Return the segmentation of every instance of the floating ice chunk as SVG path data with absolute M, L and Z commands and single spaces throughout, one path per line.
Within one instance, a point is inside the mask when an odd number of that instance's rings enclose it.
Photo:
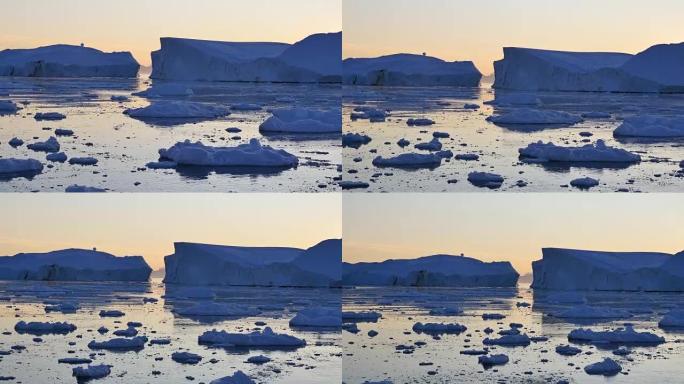
M 179 96 L 183 97 L 187 96 L 191 96 L 194 94 L 193 90 L 187 87 L 186 85 L 177 83 L 155 83 L 149 88 L 141 92 L 133 93 L 133 95 L 138 96 L 153 98 L 160 97 L 168 97 Z
M 146 164 L 146 167 L 152 169 L 172 169 L 177 167 L 178 165 L 179 164 L 173 161 L 158 161 L 156 162 L 150 162 Z
M 167 149 L 159 149 L 160 157 L 165 160 L 171 160 L 179 164 L 184 165 L 219 167 L 227 166 L 266 167 L 296 167 L 299 162 L 297 157 L 283 150 L 279 150 L 262 144 L 256 139 L 251 139 L 248 144 L 242 144 L 235 147 L 211 147 L 198 142 L 193 143 L 188 140 L 178 143 Z
M 257 384 L 252 380 L 245 374 L 241 371 L 237 370 L 232 376 L 228 376 L 211 381 L 210 384 Z
M 626 118 L 621 125 L 616 128 L 612 134 L 616 137 L 639 137 L 662 138 L 673 138 L 684 137 L 684 116 L 679 116 L 671 117 L 646 115 L 644 116 L 635 116 Z
M 121 317 L 125 316 L 125 313 L 121 311 L 117 310 L 102 310 L 99 312 L 99 316 L 102 317 Z
M 72 136 L 74 133 L 74 131 L 70 129 L 61 128 L 57 128 L 54 132 L 56 136 Z
M 347 133 L 342 136 L 342 142 L 343 146 L 356 147 L 361 145 L 366 144 L 372 140 L 369 136 L 355 133 Z
M 500 175 L 492 173 L 474 171 L 468 174 L 468 181 L 474 185 L 478 187 L 485 187 L 495 189 L 501 187 L 502 183 L 504 182 L 504 178 Z
M 172 100 L 158 100 L 146 107 L 126 109 L 124 113 L 132 117 L 144 120 L 147 119 L 196 119 L 215 118 L 230 115 L 229 108 L 196 102 Z
M 415 168 L 421 168 L 425 167 L 429 168 L 433 168 L 441 165 L 442 158 L 435 154 L 404 153 L 393 157 L 385 158 L 381 156 L 377 156 L 372 162 L 372 164 L 378 167 Z
M 507 364 L 509 360 L 508 356 L 504 354 L 495 354 L 497 355 L 481 356 L 478 357 L 478 363 L 482 364 L 485 367 L 490 367 L 496 365 L 502 365 Z
M 475 154 L 457 154 L 455 157 L 455 159 L 459 160 L 470 161 L 478 160 L 479 159 L 479 155 Z
M 459 315 L 463 314 L 463 310 L 461 308 L 453 307 L 446 307 L 442 308 L 436 308 L 432 309 L 429 311 L 429 315 L 436 316 L 452 316 Z
M 64 163 L 67 159 L 67 155 L 63 152 L 58 152 L 54 153 L 50 153 L 46 155 L 46 160 L 54 162 L 59 162 Z
M 582 352 L 583 351 L 579 348 L 567 345 L 558 345 L 560 346 L 556 346 L 555 351 L 560 354 L 566 356 L 573 356 L 578 354 Z
M 106 192 L 107 190 L 102 188 L 86 186 L 78 185 L 79 184 L 75 184 L 68 186 L 65 190 L 65 192 L 70 193 L 97 193 Z
M 633 352 L 629 349 L 623 346 L 620 347 L 612 351 L 613 354 L 617 356 L 626 356 L 632 353 Z
M 38 142 L 32 143 L 27 145 L 27 148 L 34 151 L 47 152 L 58 152 L 60 148 L 60 145 L 56 137 L 52 136 L 49 139 L 43 142 Z
M 453 333 L 458 334 L 466 331 L 467 327 L 463 325 L 456 323 L 424 323 L 418 322 L 413 325 L 412 329 L 414 332 L 421 333 L 434 334 Z
M 573 330 L 568 334 L 568 339 L 572 341 L 580 341 L 592 343 L 628 344 L 643 344 L 652 345 L 661 344 L 665 342 L 664 338 L 655 334 L 647 332 L 637 332 L 629 325 L 624 328 L 619 328 L 615 330 L 605 331 L 594 331 L 590 329 L 585 329 L 581 328 Z
M 631 317 L 630 313 L 622 310 L 607 308 L 596 307 L 585 305 L 580 305 L 559 311 L 553 314 L 556 317 L 574 319 L 614 319 Z
M 342 324 L 341 312 L 339 308 L 315 307 L 311 307 L 299 311 L 289 322 L 290 327 L 330 327 L 339 328 Z
M 253 356 L 249 357 L 246 361 L 249 363 L 258 365 L 267 363 L 271 361 L 271 359 L 266 356 L 260 355 L 256 355 L 258 356 Z
M 583 113 L 580 115 L 584 118 L 599 119 L 609 119 L 613 116 L 611 114 L 606 112 L 601 112 L 594 111 L 590 112 Z
M 498 115 L 489 116 L 486 120 L 496 124 L 527 125 L 572 125 L 584 120 L 580 117 L 566 112 L 560 111 L 542 110 L 527 108 L 521 108 L 504 112 Z
M 187 352 L 173 352 L 171 358 L 175 361 L 182 364 L 189 364 L 193 365 L 198 363 L 202 360 L 202 356 L 193 353 Z
M 229 333 L 225 331 L 206 331 L 198 337 L 198 343 L 203 344 L 217 346 L 250 347 L 301 347 L 306 345 L 306 341 L 290 335 L 274 333 L 270 327 L 265 327 L 263 331 L 254 331 L 250 333 Z
M 98 163 L 98 159 L 91 157 L 73 157 L 69 159 L 69 164 L 76 165 L 83 165 L 85 166 L 94 165 Z
M 442 143 L 440 142 L 438 137 L 434 137 L 430 142 L 425 142 L 416 144 L 414 147 L 421 150 L 435 151 L 439 151 L 442 147 Z
M 354 112 L 351 113 L 351 120 L 364 119 L 368 119 L 372 122 L 380 122 L 384 121 L 389 114 L 387 111 L 381 110 L 372 107 L 363 106 L 354 108 Z
M 15 148 L 20 146 L 24 144 L 24 142 L 23 140 L 16 137 L 15 137 L 8 141 L 8 143 L 9 145 Z
M 23 334 L 25 333 L 33 335 L 62 334 L 67 334 L 76 330 L 76 326 L 73 324 L 65 322 L 31 322 L 19 321 L 14 328 L 18 333 Z
M 684 309 L 674 309 L 665 314 L 664 317 L 658 322 L 659 327 L 664 328 L 684 328 Z
M 377 320 L 383 316 L 378 312 L 374 312 L 370 311 L 366 312 L 342 311 L 342 321 L 347 322 L 374 322 L 379 321 Z
M 526 93 L 498 93 L 494 100 L 488 101 L 484 104 L 499 106 L 537 106 L 541 104 L 541 100 L 534 94 Z
M 145 344 L 148 340 L 146 336 L 137 336 L 132 338 L 114 338 L 106 341 L 98 342 L 94 340 L 88 343 L 88 348 L 95 350 L 112 350 L 117 351 L 140 350 L 144 348 Z
M 486 338 L 483 340 L 483 344 L 488 345 L 513 346 L 528 346 L 531 341 L 529 337 L 525 334 L 517 334 L 515 335 L 504 335 L 499 338 L 494 339 Z
M 485 320 L 500 320 L 505 318 L 506 316 L 502 314 L 496 313 L 483 313 L 482 315 L 482 319 Z
M 622 371 L 622 367 L 618 363 L 613 360 L 609 358 L 605 358 L 603 361 L 591 364 L 584 367 L 585 372 L 590 375 L 595 375 L 612 376 L 617 374 Z
M 20 107 L 10 100 L 0 100 L 0 114 L 14 113 L 18 111 Z
M 585 178 L 581 178 L 573 179 L 570 183 L 571 186 L 576 187 L 580 189 L 588 189 L 599 185 L 599 181 L 590 177 L 583 177 Z
M 427 118 L 409 118 L 406 123 L 410 126 L 426 126 L 435 124 L 436 123 L 432 120 Z
M 102 364 L 103 365 L 89 365 L 86 367 L 76 367 L 72 369 L 72 376 L 76 377 L 79 382 L 102 378 L 108 376 L 111 372 L 110 366 Z
M 57 112 L 46 112 L 44 113 L 37 113 L 34 115 L 34 119 L 40 121 L 46 120 L 53 121 L 65 119 L 66 117 L 65 115 Z
M 341 109 L 323 110 L 319 110 L 299 108 L 292 108 L 290 109 L 278 109 L 272 111 L 272 115 L 259 126 L 260 132 L 293 133 L 341 133 L 342 129 L 341 116 Z
M 371 58 L 351 58 L 343 60 L 344 84 L 383 86 L 477 86 L 482 76 L 471 61 L 449 62 L 431 56 L 401 53 Z
M 45 306 L 45 312 L 55 312 L 68 313 L 72 313 L 76 312 L 79 308 L 78 304 L 72 303 L 58 303 L 56 304 L 50 304 Z
M 520 148 L 519 151 L 521 158 L 527 158 L 542 162 L 597 162 L 620 163 L 635 163 L 641 161 L 641 157 L 637 154 L 632 153 L 622 149 L 607 146 L 603 140 L 599 139 L 595 144 L 589 144 L 579 147 L 567 147 L 557 146 L 552 143 L 545 144 L 541 141 L 529 144 L 526 148 Z
M 150 340 L 150 344 L 155 345 L 168 345 L 171 343 L 171 339 L 167 338 L 158 338 L 156 339 L 152 339 Z
M 33 159 L 0 158 L 0 174 L 8 174 L 31 173 L 39 173 L 43 171 L 43 166 L 41 162 L 37 160 Z
M 234 317 L 256 316 L 260 313 L 258 310 L 246 306 L 235 304 L 228 304 L 209 302 L 200 302 L 190 307 L 177 309 L 174 312 L 183 316 L 211 316 Z
M 262 106 L 258 104 L 248 103 L 241 103 L 237 104 L 231 105 L 231 109 L 233 110 L 240 111 L 257 111 L 262 109 Z
M 354 189 L 361 189 L 370 187 L 369 183 L 361 181 L 345 180 L 343 180 L 338 182 L 338 184 L 341 188 L 345 190 Z
M 92 361 L 92 359 L 86 358 L 60 358 L 59 360 L 58 358 L 58 363 L 63 364 L 90 364 Z
M 126 329 L 122 329 L 114 331 L 113 334 L 117 336 L 128 337 L 133 337 L 137 335 L 138 333 L 137 329 L 133 327 L 129 327 Z
M 360 331 L 356 323 L 344 323 L 341 328 L 351 333 L 355 334 L 359 332 L 361 332 Z
M 404 147 L 409 145 L 410 143 L 410 141 L 404 138 L 401 138 L 401 139 L 397 141 L 397 145 L 401 146 L 399 147 Z

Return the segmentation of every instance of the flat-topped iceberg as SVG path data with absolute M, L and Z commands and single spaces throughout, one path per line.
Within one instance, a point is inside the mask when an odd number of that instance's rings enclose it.
M 205 145 L 200 142 L 192 142 L 188 140 L 176 143 L 171 148 L 159 150 L 160 159 L 173 162 L 180 165 L 202 166 L 209 167 L 278 167 L 289 168 L 298 166 L 298 158 L 284 150 L 275 149 L 269 146 L 261 144 L 258 139 L 253 138 L 249 143 L 239 145 L 235 147 L 214 147 Z
M 248 333 L 231 333 L 224 331 L 210 330 L 212 331 L 206 331 L 198 337 L 199 344 L 221 347 L 260 347 L 273 348 L 282 347 L 291 348 L 302 347 L 306 345 L 306 341 L 287 334 L 280 334 L 273 332 L 270 327 L 265 327 L 263 331 L 255 331 Z
M 81 249 L 65 249 L 44 253 L 20 253 L 13 256 L 0 257 L 0 279 L 5 280 L 93 281 L 147 281 L 152 270 L 141 256 L 129 256 L 119 257 L 103 252 Z
M 130 52 L 113 52 L 109 53 L 88 47 L 61 44 L 28 49 L 6 49 L 0 52 L 0 76 L 37 77 L 136 77 L 139 69 L 139 65 Z
M 42 335 L 55 334 L 67 334 L 76 330 L 76 326 L 73 324 L 65 322 L 31 322 L 19 321 L 14 328 L 20 334 Z
M 161 49 L 152 53 L 152 79 L 195 81 L 277 82 L 296 83 L 341 82 L 341 45 L 342 33 L 317 33 L 293 44 L 265 42 L 224 42 L 165 37 L 160 39 Z
M 172 100 L 157 100 L 148 106 L 139 108 L 126 109 L 124 113 L 131 117 L 143 120 L 148 119 L 201 119 L 214 118 L 229 115 L 230 113 L 229 109 L 225 107 L 196 102 Z
M 665 338 L 649 332 L 637 332 L 630 326 L 613 330 L 599 331 L 594 331 L 590 329 L 581 328 L 572 330 L 568 335 L 568 339 L 571 341 L 585 342 L 595 344 L 626 344 L 630 345 L 637 344 L 655 345 L 665 343 Z
M 418 322 L 413 325 L 412 330 L 417 333 L 436 334 L 443 334 L 452 333 L 459 334 L 466 331 L 467 327 L 463 325 L 456 323 L 424 323 Z
M 568 147 L 558 146 L 552 143 L 544 143 L 540 141 L 530 144 L 526 147 L 518 150 L 521 158 L 541 162 L 593 163 L 634 163 L 642 161 L 640 155 L 628 151 L 623 149 L 607 146 L 603 140 L 599 139 L 595 144 L 588 144 L 578 147 Z
M 597 290 L 620 291 L 684 291 L 684 251 L 674 255 L 665 253 L 649 252 L 610 252 L 579 250 L 555 248 L 543 248 L 543 259 L 532 262 L 533 276 L 532 288 L 562 290 Z
M 319 110 L 299 108 L 291 108 L 289 109 L 278 109 L 272 111 L 272 116 L 259 125 L 260 132 L 285 133 L 342 133 L 341 109 L 325 110 Z
M 13 174 L 30 173 L 37 174 L 42 172 L 43 168 L 43 164 L 38 160 L 32 159 L 0 158 L 0 175 L 7 174 Z
M 100 342 L 94 340 L 88 343 L 88 348 L 95 350 L 129 351 L 142 350 L 149 339 L 144 336 L 137 336 L 132 338 L 116 338 Z
M 471 61 L 460 61 L 448 62 L 441 59 L 424 55 L 406 54 L 394 54 L 372 58 L 349 58 L 344 60 L 342 64 L 344 74 L 343 78 L 344 84 L 387 86 L 433 86 L 437 85 L 448 86 L 478 86 L 482 75 Z
M 165 265 L 166 275 L 164 281 L 171 284 L 204 285 L 271 286 L 326 287 L 340 285 L 341 239 L 329 239 L 321 242 L 307 249 L 280 247 L 247 247 L 214 245 L 187 243 L 175 243 L 175 253 L 165 257 Z
M 343 263 L 343 284 L 361 286 L 452 286 L 475 287 L 511 287 L 516 285 L 519 276 L 509 262 L 485 262 L 472 258 L 462 256 L 442 255 L 434 255 L 413 259 L 401 259 L 352 264 L 348 263 Z
M 621 125 L 616 128 L 612 134 L 616 137 L 634 137 L 657 138 L 679 138 L 684 137 L 684 116 L 667 117 L 663 116 L 641 115 L 643 116 L 635 116 L 626 118 Z
M 504 48 L 504 59 L 494 62 L 495 72 L 494 88 L 535 91 L 596 91 L 619 92 L 684 92 L 684 76 L 681 71 L 684 61 L 684 43 L 655 45 L 635 55 L 623 53 L 595 52 L 570 52 L 510 47 Z

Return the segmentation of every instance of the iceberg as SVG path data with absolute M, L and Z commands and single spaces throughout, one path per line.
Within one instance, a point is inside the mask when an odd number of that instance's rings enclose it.
M 42 172 L 43 168 L 43 164 L 39 160 L 31 159 L 0 158 L 0 175 L 9 174 L 18 174 L 27 173 L 38 174 Z
M 62 120 L 66 118 L 66 115 L 63 114 L 58 112 L 39 112 L 34 115 L 34 119 L 38 121 L 45 121 L 43 120 L 51 121 L 55 121 Z
M 442 157 L 436 154 L 403 153 L 394 157 L 390 157 L 386 158 L 381 156 L 378 156 L 373 159 L 372 164 L 377 167 L 413 168 L 435 168 L 441 165 Z
M 468 181 L 474 185 L 478 187 L 486 187 L 491 189 L 495 189 L 500 188 L 504 181 L 503 176 L 493 173 L 473 171 L 468 174 Z
M 590 375 L 597 375 L 612 376 L 617 374 L 622 371 L 622 367 L 618 363 L 613 360 L 609 358 L 605 358 L 603 361 L 587 365 L 584 369 L 585 372 Z
M 6 49 L 0 52 L 0 76 L 39 77 L 136 77 L 139 69 L 139 65 L 130 52 L 113 52 L 109 53 L 88 47 L 61 44 L 28 49 Z
M 355 133 L 346 133 L 342 135 L 342 145 L 345 147 L 350 147 L 357 148 L 364 144 L 368 143 L 372 140 L 369 136 Z
M 531 344 L 531 339 L 525 334 L 511 334 L 509 335 L 504 335 L 500 337 L 495 339 L 487 338 L 483 339 L 483 344 L 487 345 L 510 346 L 527 346 Z
M 43 142 L 38 142 L 32 143 L 27 145 L 27 148 L 31 150 L 41 152 L 54 153 L 59 152 L 60 146 L 59 142 L 57 141 L 56 137 L 52 136 L 49 139 Z
M 272 111 L 272 116 L 259 125 L 260 132 L 277 133 L 342 133 L 341 109 L 331 110 L 319 110 L 299 108 L 292 108 L 290 109 L 278 109 Z
M 86 367 L 76 367 L 72 369 L 72 376 L 76 377 L 78 382 L 83 382 L 95 379 L 103 378 L 109 375 L 111 372 L 110 366 L 102 364 L 100 365 L 89 365 Z
M 67 334 L 76 330 L 76 326 L 73 324 L 65 322 L 31 322 L 19 321 L 14 328 L 19 334 L 28 334 L 40 336 L 40 335 L 57 334 Z
M 160 39 L 161 49 L 152 53 L 152 79 L 194 81 L 274 82 L 297 83 L 339 83 L 341 79 L 341 46 L 342 32 L 315 34 L 293 44 L 265 42 L 226 42 L 164 37 Z
M 533 262 L 533 281 L 531 287 L 537 289 L 547 289 L 573 291 L 582 290 L 630 291 L 684 291 L 684 251 L 674 255 L 664 253 L 650 252 L 610 252 L 579 250 L 555 248 L 543 248 L 542 252 L 543 258 Z
M 212 381 L 208 384 L 255 384 L 255 382 L 248 376 L 244 373 L 238 369 L 234 374 L 230 376 L 226 376 Z
M 661 328 L 684 328 L 684 309 L 673 309 L 664 315 L 662 319 L 659 321 L 658 326 Z
M 684 116 L 667 117 L 661 116 L 644 115 L 642 116 L 635 116 L 626 118 L 621 125 L 616 128 L 612 134 L 616 137 L 634 137 L 657 138 L 680 138 L 684 137 Z
M 189 243 L 175 243 L 175 253 L 165 257 L 165 267 L 166 273 L 164 282 L 168 284 L 207 285 L 270 286 L 328 287 L 340 285 L 341 239 L 330 239 L 321 242 L 307 249 L 279 247 L 246 247 L 213 245 Z
M 544 143 L 541 141 L 529 144 L 526 148 L 520 148 L 518 151 L 521 158 L 542 162 L 593 163 L 634 163 L 642 161 L 640 155 L 628 151 L 623 149 L 607 146 L 603 140 L 599 139 L 595 144 L 589 144 L 579 147 L 568 147 L 558 146 L 552 143 Z
M 9 114 L 17 112 L 21 108 L 15 104 L 15 103 L 10 100 L 0 100 L 0 114 Z
M 94 340 L 88 343 L 88 348 L 95 350 L 130 351 L 142 350 L 148 340 L 148 338 L 144 336 L 138 336 L 131 338 L 116 338 L 105 341 L 100 342 L 94 341 Z
M 355 85 L 390 86 L 464 86 L 474 87 L 478 86 L 482 75 L 471 61 L 459 61 L 449 62 L 431 56 L 402 53 L 371 58 L 347 58 L 342 63 L 344 84 Z
M 684 43 L 655 45 L 635 55 L 623 53 L 597 52 L 569 52 L 513 47 L 504 48 L 504 59 L 494 62 L 495 72 L 494 88 L 533 91 L 567 91 L 671 93 L 684 91 L 684 76 L 681 71 L 684 60 Z
M 364 312 L 344 311 L 342 314 L 342 320 L 345 322 L 376 322 L 382 317 L 381 313 L 377 312 L 370 311 Z
M 202 360 L 202 356 L 193 353 L 187 352 L 174 352 L 171 357 L 173 361 L 183 364 L 189 364 L 193 365 L 198 363 Z
M 440 254 L 412 259 L 392 259 L 381 262 L 372 262 L 351 264 L 343 263 L 343 284 L 358 286 L 444 286 L 467 287 L 512 287 L 516 285 L 519 276 L 509 262 L 483 262 L 473 258 Z
M 262 145 L 259 140 L 254 138 L 248 143 L 239 145 L 235 147 L 217 147 L 207 146 L 198 141 L 194 143 L 189 140 L 177 143 L 167 149 L 159 149 L 160 161 L 171 161 L 179 165 L 214 167 L 256 167 L 289 168 L 296 167 L 299 162 L 297 157 L 283 150 L 278 150 L 266 145 Z
M 81 249 L 65 249 L 44 253 L 20 253 L 13 256 L 0 257 L 0 279 L 5 280 L 79 281 L 147 281 L 152 270 L 141 256 L 129 256 L 119 257 L 103 252 Z
M 126 109 L 124 113 L 131 117 L 142 120 L 149 119 L 210 119 L 230 115 L 229 108 L 196 102 L 173 100 L 157 100 L 148 106 L 139 108 Z
M 291 327 L 315 327 L 338 328 L 342 327 L 342 315 L 339 308 L 311 307 L 312 308 L 307 308 L 300 311 L 288 322 Z
M 632 345 L 636 344 L 655 345 L 665 343 L 665 338 L 649 332 L 637 332 L 629 325 L 624 328 L 619 328 L 615 330 L 605 331 L 594 331 L 590 329 L 585 329 L 581 328 L 572 330 L 568 335 L 568 340 L 573 341 L 585 342 L 595 344 L 607 343 L 608 344 L 627 344 Z
M 274 333 L 270 327 L 265 327 L 263 331 L 254 331 L 250 333 L 229 333 L 225 331 L 218 331 L 216 330 L 206 331 L 197 338 L 200 345 L 208 345 L 220 347 L 261 347 L 274 348 L 278 347 L 291 348 L 296 348 L 306 346 L 306 341 L 290 335 Z
M 466 326 L 456 323 L 424 323 L 418 322 L 413 325 L 412 330 L 417 333 L 436 334 L 445 334 L 450 333 L 459 334 L 464 332 L 468 329 Z
M 495 354 L 497 355 L 481 356 L 478 357 L 478 363 L 482 364 L 485 367 L 490 367 L 496 365 L 503 365 L 509 362 L 509 357 L 504 354 Z

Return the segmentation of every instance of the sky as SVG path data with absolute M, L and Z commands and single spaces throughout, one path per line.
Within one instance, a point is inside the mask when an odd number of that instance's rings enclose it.
M 576 51 L 612 51 L 636 53 L 658 43 L 670 43 L 684 41 L 681 17 L 684 13 L 684 1 L 674 0 L 553 0 L 343 0 L 343 57 L 371 57 L 394 53 L 424 53 L 447 60 L 472 60 L 484 75 L 493 72 L 492 61 L 503 58 L 502 47 L 511 46 Z
M 675 253 L 684 250 L 684 194 L 614 194 L 585 193 L 571 194 L 549 193 L 511 193 L 499 194 L 477 193 L 397 193 L 393 194 L 345 194 L 343 200 L 344 226 L 343 257 L 345 262 L 376 261 L 417 257 L 442 253 L 467 256 L 486 261 L 510 261 L 520 274 L 531 273 L 531 262 L 541 258 L 541 247 L 552 247 L 612 251 L 653 251 Z
M 341 197 L 337 194 L 270 194 L 266 193 L 240 194 L 176 194 L 172 193 L 156 194 L 25 194 L 2 194 L 2 214 L 0 218 L 0 255 L 13 255 L 20 252 L 42 252 L 68 248 L 98 249 L 118 256 L 142 255 L 155 270 L 163 266 L 163 256 L 173 254 L 173 241 L 250 246 L 282 246 L 306 248 L 328 238 L 341 238 Z
M 181 37 L 212 40 L 235 41 L 271 41 L 293 43 L 313 33 L 340 31 L 342 26 L 341 11 L 341 0 L 129 0 L 104 1 L 96 0 L 21 0 L 4 2 L 0 14 L 0 50 L 7 48 L 29 48 L 60 43 L 81 44 L 107 51 L 130 51 L 142 65 L 151 65 L 150 52 L 159 48 L 159 37 Z

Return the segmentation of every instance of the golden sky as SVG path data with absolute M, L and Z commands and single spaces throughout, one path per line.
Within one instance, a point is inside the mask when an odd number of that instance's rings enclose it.
M 550 193 L 508 193 L 500 194 L 478 193 L 396 193 L 392 194 L 346 194 L 343 198 L 344 226 L 343 257 L 346 262 L 380 261 L 392 258 L 412 258 L 441 253 L 465 255 L 486 261 L 510 261 L 520 274 L 531 272 L 531 261 L 541 258 L 541 247 L 554 247 L 614 251 L 657 251 L 675 253 L 684 250 L 684 194 L 618 194 L 582 193 L 572 194 Z
M 658 43 L 684 42 L 684 31 L 681 18 L 684 13 L 684 1 L 674 0 L 529 0 L 343 0 L 343 26 L 344 32 L 343 57 L 370 57 L 394 53 L 425 53 L 447 60 L 472 60 L 484 75 L 493 72 L 492 62 L 503 57 L 502 46 L 512 46 L 577 51 L 614 51 L 636 53 Z
M 275 194 L 263 193 L 225 194 L 207 193 L 177 194 L 173 193 L 153 194 L 140 193 L 130 194 L 109 193 L 105 194 L 10 194 L 2 194 L 2 215 L 0 219 L 0 255 L 13 255 L 20 252 L 41 252 L 67 248 L 94 248 L 120 256 L 129 255 L 142 255 L 155 270 L 163 265 L 163 256 L 173 253 L 173 241 L 179 241 L 231 245 L 258 246 L 286 246 L 306 248 L 324 239 L 341 237 L 341 196 L 337 194 Z
M 60 43 L 81 44 L 107 51 L 131 51 L 142 65 L 151 65 L 150 52 L 159 48 L 159 38 L 163 36 L 236 41 L 272 41 L 293 43 L 313 33 L 322 32 L 336 32 L 341 30 L 341 0 L 110 0 L 19 0 L 2 2 L 0 14 L 0 50 L 7 48 L 27 48 Z

